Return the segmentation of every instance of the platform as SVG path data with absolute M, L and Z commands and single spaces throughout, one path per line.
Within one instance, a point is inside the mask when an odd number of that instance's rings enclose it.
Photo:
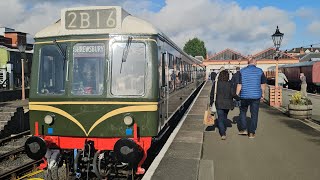
M 229 113 L 228 118 L 227 140 L 221 140 L 218 131 L 205 131 L 206 127 L 202 124 L 204 111 L 206 106 L 204 104 L 209 95 L 210 83 L 207 83 L 190 110 L 177 134 L 172 140 L 171 144 L 165 152 L 162 151 L 150 167 L 143 179 L 162 180 L 175 180 L 179 179 L 190 180 L 249 180 L 276 180 L 280 179 L 301 180 L 301 179 L 308 180 L 320 179 L 319 162 L 320 164 L 320 132 L 312 128 L 308 125 L 310 122 L 293 119 L 288 117 L 280 111 L 265 104 L 261 104 L 259 114 L 259 118 L 258 127 L 256 133 L 256 138 L 250 139 L 246 136 L 239 136 L 236 123 L 239 115 L 238 107 Z M 249 118 L 250 113 L 246 114 Z M 160 159 L 161 153 L 163 157 Z

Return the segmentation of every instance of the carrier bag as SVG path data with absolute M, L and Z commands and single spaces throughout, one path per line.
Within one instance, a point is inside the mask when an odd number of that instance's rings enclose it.
M 211 111 L 208 107 L 208 110 L 205 111 L 204 116 L 203 124 L 207 126 L 211 126 L 215 124 L 215 117 L 212 115 L 211 114 L 210 110 Z

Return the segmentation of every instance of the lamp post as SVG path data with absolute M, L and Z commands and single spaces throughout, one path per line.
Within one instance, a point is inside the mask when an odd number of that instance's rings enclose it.
M 276 49 L 275 57 L 274 57 L 276 61 L 276 65 L 275 78 L 275 106 L 280 106 L 281 102 L 277 102 L 277 97 L 280 96 L 281 96 L 281 86 L 279 89 L 278 84 L 278 61 L 280 54 L 280 53 L 279 49 L 284 35 L 285 34 L 280 32 L 278 26 L 274 34 L 271 36 L 275 47 Z
M 22 56 L 26 49 L 26 43 L 21 40 L 17 43 L 17 45 L 18 49 L 21 54 L 21 80 L 22 84 L 21 82 L 22 94 L 22 98 L 20 99 L 25 100 L 25 87 L 24 83 L 25 85 L 24 80 L 24 60 Z

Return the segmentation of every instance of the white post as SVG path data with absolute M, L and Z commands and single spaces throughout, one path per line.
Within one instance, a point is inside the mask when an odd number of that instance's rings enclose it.
M 22 92 L 22 98 L 20 99 L 25 100 L 25 90 L 24 75 L 24 62 L 22 57 L 21 59 L 21 70 L 22 76 L 21 74 L 22 82 L 22 86 L 21 84 Z

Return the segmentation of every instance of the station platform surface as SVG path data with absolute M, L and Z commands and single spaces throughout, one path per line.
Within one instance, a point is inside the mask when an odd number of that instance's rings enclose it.
M 255 139 L 250 139 L 246 136 L 238 135 L 238 131 L 236 122 L 239 117 L 239 109 L 237 108 L 229 112 L 228 119 L 227 139 L 222 141 L 216 128 L 208 128 L 203 125 L 203 115 L 208 103 L 209 93 L 211 89 L 211 83 L 207 83 L 199 95 L 193 106 L 186 117 L 183 121 L 180 129 L 165 152 L 160 152 L 159 156 L 163 153 L 161 160 L 157 157 L 152 165 L 151 165 L 143 179 L 162 180 L 172 179 L 197 180 L 261 180 L 278 180 L 282 179 L 299 180 L 313 180 L 320 179 L 320 131 L 310 127 L 310 123 L 316 127 L 317 125 L 310 122 L 293 119 L 288 117 L 280 111 L 262 103 L 260 105 L 258 126 Z M 250 117 L 249 110 L 247 116 Z
M 28 99 L 24 99 L 26 100 L 16 100 L 12 101 L 0 102 L 0 107 L 22 107 L 26 110 L 30 109 L 29 108 L 28 102 L 29 103 Z

